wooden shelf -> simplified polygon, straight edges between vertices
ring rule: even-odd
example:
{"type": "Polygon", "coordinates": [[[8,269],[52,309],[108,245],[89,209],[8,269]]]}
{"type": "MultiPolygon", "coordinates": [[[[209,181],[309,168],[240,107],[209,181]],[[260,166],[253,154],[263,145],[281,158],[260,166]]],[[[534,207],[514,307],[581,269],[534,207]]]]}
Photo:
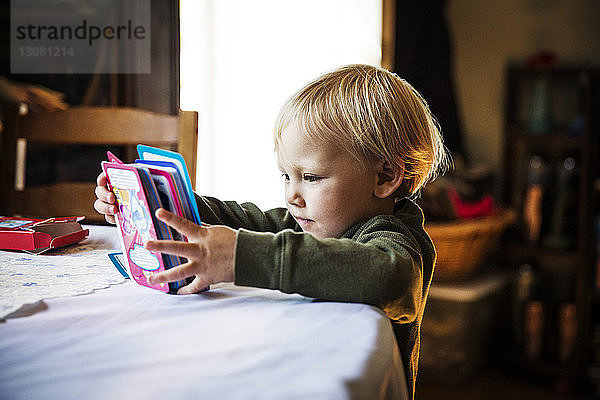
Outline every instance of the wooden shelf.
{"type": "Polygon", "coordinates": [[[564,131],[555,131],[549,134],[535,134],[531,133],[525,128],[517,126],[512,126],[508,128],[508,134],[519,144],[524,145],[534,150],[540,150],[544,151],[551,150],[568,151],[572,150],[579,151],[584,148],[584,140],[582,136],[577,136],[571,135],[564,131]]]}
{"type": "Polygon", "coordinates": [[[572,213],[577,213],[575,222],[577,248],[570,251],[559,251],[543,247],[543,242],[527,244],[518,228],[512,231],[510,236],[505,236],[502,245],[502,255],[507,263],[515,269],[523,263],[531,263],[537,270],[541,285],[536,294],[537,298],[555,308],[557,304],[568,299],[576,305],[577,337],[574,358],[569,365],[547,360],[554,358],[551,349],[556,346],[558,331],[557,316],[551,314],[545,332],[552,332],[551,345],[548,341],[543,353],[547,358],[536,362],[529,361],[515,348],[505,356],[515,370],[532,377],[545,376],[551,379],[571,379],[580,384],[585,374],[592,348],[591,338],[594,321],[590,315],[600,307],[600,295],[589,282],[594,275],[593,221],[600,208],[598,204],[600,196],[594,195],[594,183],[600,179],[600,163],[596,155],[600,150],[600,117],[597,112],[600,106],[600,71],[584,66],[567,66],[544,71],[509,65],[507,80],[503,177],[505,206],[523,210],[524,194],[530,184],[542,184],[545,198],[550,195],[551,201],[543,204],[544,222],[552,213],[553,201],[567,201],[559,198],[557,161],[567,157],[575,157],[578,167],[576,188],[571,187],[570,192],[577,191],[574,202],[567,205],[572,213]],[[541,76],[549,81],[549,86],[557,90],[549,95],[553,115],[556,119],[547,134],[532,133],[527,124],[528,111],[534,102],[541,76]],[[533,154],[539,155],[546,164],[544,180],[538,182],[539,175],[528,175],[529,159],[533,154]],[[565,126],[576,117],[581,119],[581,133],[577,135],[569,131],[565,126]]]}
{"type": "Polygon", "coordinates": [[[558,269],[567,270],[574,272],[579,264],[581,259],[580,254],[576,251],[560,251],[552,249],[547,249],[534,244],[528,244],[515,238],[506,238],[502,244],[502,249],[506,258],[516,260],[520,259],[527,260],[538,260],[541,267],[545,267],[551,269],[558,269]]]}

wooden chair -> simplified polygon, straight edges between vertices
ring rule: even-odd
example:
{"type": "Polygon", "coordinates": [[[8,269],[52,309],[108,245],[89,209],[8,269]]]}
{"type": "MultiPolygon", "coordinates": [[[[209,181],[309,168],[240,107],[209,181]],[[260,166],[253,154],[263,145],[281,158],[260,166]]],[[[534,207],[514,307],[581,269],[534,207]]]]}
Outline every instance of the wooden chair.
{"type": "MultiPolygon", "coordinates": [[[[85,222],[104,222],[103,216],[97,213],[93,207],[95,182],[66,182],[28,187],[24,181],[26,160],[24,156],[27,143],[75,144],[132,146],[140,143],[179,151],[183,156],[189,169],[191,181],[195,185],[195,180],[198,116],[196,112],[182,112],[178,115],[159,114],[140,109],[116,107],[74,107],[64,111],[52,112],[30,112],[25,115],[19,115],[16,108],[6,113],[1,145],[2,151],[0,179],[0,215],[12,216],[17,215],[39,217],[82,215],[86,217],[85,222]]],[[[101,171],[102,166],[98,165],[97,173],[101,171]]]]}

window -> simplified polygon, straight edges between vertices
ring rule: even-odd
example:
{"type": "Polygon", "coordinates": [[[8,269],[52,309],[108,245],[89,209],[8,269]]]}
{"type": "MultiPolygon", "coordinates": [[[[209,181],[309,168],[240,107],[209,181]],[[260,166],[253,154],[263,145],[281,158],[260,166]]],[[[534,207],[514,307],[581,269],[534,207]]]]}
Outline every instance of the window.
{"type": "Polygon", "coordinates": [[[309,81],[323,73],[345,64],[362,63],[381,65],[381,19],[382,6],[380,0],[310,0],[302,1],[280,0],[181,0],[181,109],[199,111],[199,136],[197,190],[201,194],[214,196],[223,200],[252,201],[264,209],[284,205],[283,187],[273,148],[273,130],[278,111],[287,98],[309,81]]]}

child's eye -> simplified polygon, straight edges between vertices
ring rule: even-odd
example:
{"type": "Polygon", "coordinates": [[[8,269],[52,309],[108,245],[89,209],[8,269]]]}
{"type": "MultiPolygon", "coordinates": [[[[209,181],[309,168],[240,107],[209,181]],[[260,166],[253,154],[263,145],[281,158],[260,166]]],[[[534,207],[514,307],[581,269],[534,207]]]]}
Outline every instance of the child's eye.
{"type": "Polygon", "coordinates": [[[289,181],[290,179],[288,174],[284,173],[281,175],[282,179],[283,177],[285,181],[289,181]]]}
{"type": "Polygon", "coordinates": [[[303,177],[304,180],[308,182],[315,182],[319,181],[323,179],[324,178],[319,176],[308,174],[304,174],[303,177]]]}

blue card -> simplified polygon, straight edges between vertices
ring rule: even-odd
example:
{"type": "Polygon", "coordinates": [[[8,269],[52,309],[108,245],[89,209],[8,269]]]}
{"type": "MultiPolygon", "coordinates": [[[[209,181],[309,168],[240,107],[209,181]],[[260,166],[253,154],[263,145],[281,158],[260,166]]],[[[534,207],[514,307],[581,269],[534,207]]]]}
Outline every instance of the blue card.
{"type": "Polygon", "coordinates": [[[195,217],[193,213],[191,204],[195,202],[195,198],[189,198],[186,186],[175,164],[171,162],[160,161],[142,160],[137,159],[135,163],[166,171],[172,174],[179,196],[185,217],[191,221],[195,221],[195,217]]]}
{"type": "Polygon", "coordinates": [[[139,144],[137,147],[139,157],[143,160],[166,161],[174,163],[183,179],[190,201],[195,224],[201,224],[199,212],[192,187],[191,182],[186,164],[181,154],[175,152],[139,144]]]}
{"type": "Polygon", "coordinates": [[[130,278],[125,267],[125,265],[123,257],[123,253],[119,252],[115,253],[112,253],[108,254],[108,255],[110,259],[113,263],[118,271],[127,279],[129,279],[130,278]]]}

